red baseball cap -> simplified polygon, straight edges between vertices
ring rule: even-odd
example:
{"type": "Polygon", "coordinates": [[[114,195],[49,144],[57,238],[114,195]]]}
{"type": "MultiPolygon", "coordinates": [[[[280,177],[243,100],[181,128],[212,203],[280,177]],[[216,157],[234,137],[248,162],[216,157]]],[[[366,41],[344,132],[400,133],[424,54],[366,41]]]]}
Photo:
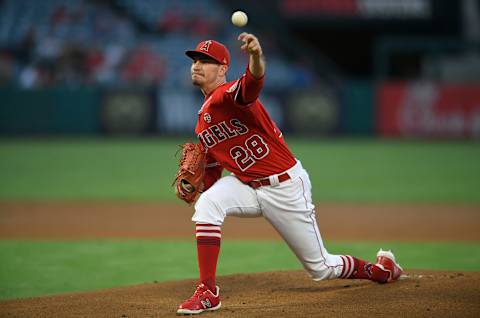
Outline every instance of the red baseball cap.
{"type": "Polygon", "coordinates": [[[206,40],[201,42],[196,46],[195,50],[189,50],[184,53],[188,56],[193,59],[200,54],[200,55],[204,55],[209,57],[221,64],[229,65],[230,59],[230,55],[228,49],[222,44],[214,40],[206,40]]]}

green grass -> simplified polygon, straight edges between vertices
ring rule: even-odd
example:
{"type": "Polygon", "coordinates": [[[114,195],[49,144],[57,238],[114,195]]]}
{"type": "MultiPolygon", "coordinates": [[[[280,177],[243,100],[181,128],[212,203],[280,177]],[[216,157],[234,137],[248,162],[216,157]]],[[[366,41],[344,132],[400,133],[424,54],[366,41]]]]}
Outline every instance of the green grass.
{"type": "Polygon", "coordinates": [[[127,141],[94,139],[88,140],[82,140],[26,141],[5,141],[0,143],[0,199],[49,200],[174,200],[174,195],[170,186],[177,169],[175,154],[180,141],[156,141],[139,139],[127,141]]]}
{"type": "MultiPolygon", "coordinates": [[[[177,201],[170,186],[177,169],[177,160],[174,156],[178,146],[184,139],[66,139],[42,140],[2,139],[0,143],[0,200],[122,200],[177,201]]],[[[314,201],[361,202],[435,202],[480,203],[480,144],[473,142],[415,142],[364,140],[297,140],[288,140],[293,151],[308,170],[312,180],[314,201]]]]}
{"type": "Polygon", "coordinates": [[[480,202],[480,143],[470,143],[440,142],[435,143],[423,142],[381,141],[335,141],[320,143],[302,142],[292,143],[292,148],[308,170],[312,179],[314,188],[314,198],[327,201],[398,202],[480,202]]]}
{"type": "MultiPolygon", "coordinates": [[[[191,241],[147,241],[139,240],[125,241],[103,240],[101,241],[0,241],[0,299],[7,299],[81,291],[157,281],[175,280],[198,277],[195,242],[191,241]]],[[[359,243],[327,242],[327,247],[332,254],[350,254],[373,261],[378,247],[391,248],[395,251],[398,260],[405,268],[468,271],[480,271],[480,243],[377,243],[365,242],[359,243]]],[[[278,241],[224,241],[222,247],[218,269],[218,275],[253,272],[300,269],[300,265],[284,242],[278,241]]]]}

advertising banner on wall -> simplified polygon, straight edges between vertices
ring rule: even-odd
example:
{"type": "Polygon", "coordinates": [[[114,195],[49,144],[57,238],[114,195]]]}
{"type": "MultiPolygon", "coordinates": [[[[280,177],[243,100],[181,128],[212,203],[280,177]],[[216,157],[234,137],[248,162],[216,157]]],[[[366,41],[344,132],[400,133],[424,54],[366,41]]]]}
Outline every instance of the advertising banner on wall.
{"type": "Polygon", "coordinates": [[[321,88],[323,89],[298,92],[290,95],[288,99],[286,121],[289,132],[302,135],[328,135],[340,132],[340,124],[342,115],[340,102],[335,92],[326,88],[321,88]]]}
{"type": "Polygon", "coordinates": [[[378,108],[377,127],[382,136],[436,137],[455,138],[468,137],[480,138],[480,84],[468,85],[456,85],[438,84],[426,82],[400,83],[381,83],[377,88],[377,104],[378,108]]]}
{"type": "Polygon", "coordinates": [[[101,104],[101,110],[100,119],[102,128],[106,133],[117,134],[141,134],[153,131],[152,126],[153,110],[151,93],[147,90],[108,90],[104,92],[101,104]]]}

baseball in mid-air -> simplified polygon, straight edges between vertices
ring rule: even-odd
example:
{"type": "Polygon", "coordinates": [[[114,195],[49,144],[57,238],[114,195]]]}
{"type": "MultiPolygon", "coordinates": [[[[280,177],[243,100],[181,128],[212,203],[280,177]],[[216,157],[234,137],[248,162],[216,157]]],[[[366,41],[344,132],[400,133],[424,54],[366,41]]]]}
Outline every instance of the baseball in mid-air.
{"type": "Polygon", "coordinates": [[[231,19],[232,23],[236,26],[238,27],[242,27],[246,25],[248,21],[248,17],[246,13],[242,11],[236,11],[232,14],[231,19]]]}

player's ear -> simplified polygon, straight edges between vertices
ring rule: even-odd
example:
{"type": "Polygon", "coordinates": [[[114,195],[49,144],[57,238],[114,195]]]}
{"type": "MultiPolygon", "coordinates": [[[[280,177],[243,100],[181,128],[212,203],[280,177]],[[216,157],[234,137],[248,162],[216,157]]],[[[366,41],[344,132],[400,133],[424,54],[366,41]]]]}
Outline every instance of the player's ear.
{"type": "Polygon", "coordinates": [[[220,70],[220,74],[221,76],[225,76],[228,70],[228,66],[226,65],[221,65],[220,70]]]}

